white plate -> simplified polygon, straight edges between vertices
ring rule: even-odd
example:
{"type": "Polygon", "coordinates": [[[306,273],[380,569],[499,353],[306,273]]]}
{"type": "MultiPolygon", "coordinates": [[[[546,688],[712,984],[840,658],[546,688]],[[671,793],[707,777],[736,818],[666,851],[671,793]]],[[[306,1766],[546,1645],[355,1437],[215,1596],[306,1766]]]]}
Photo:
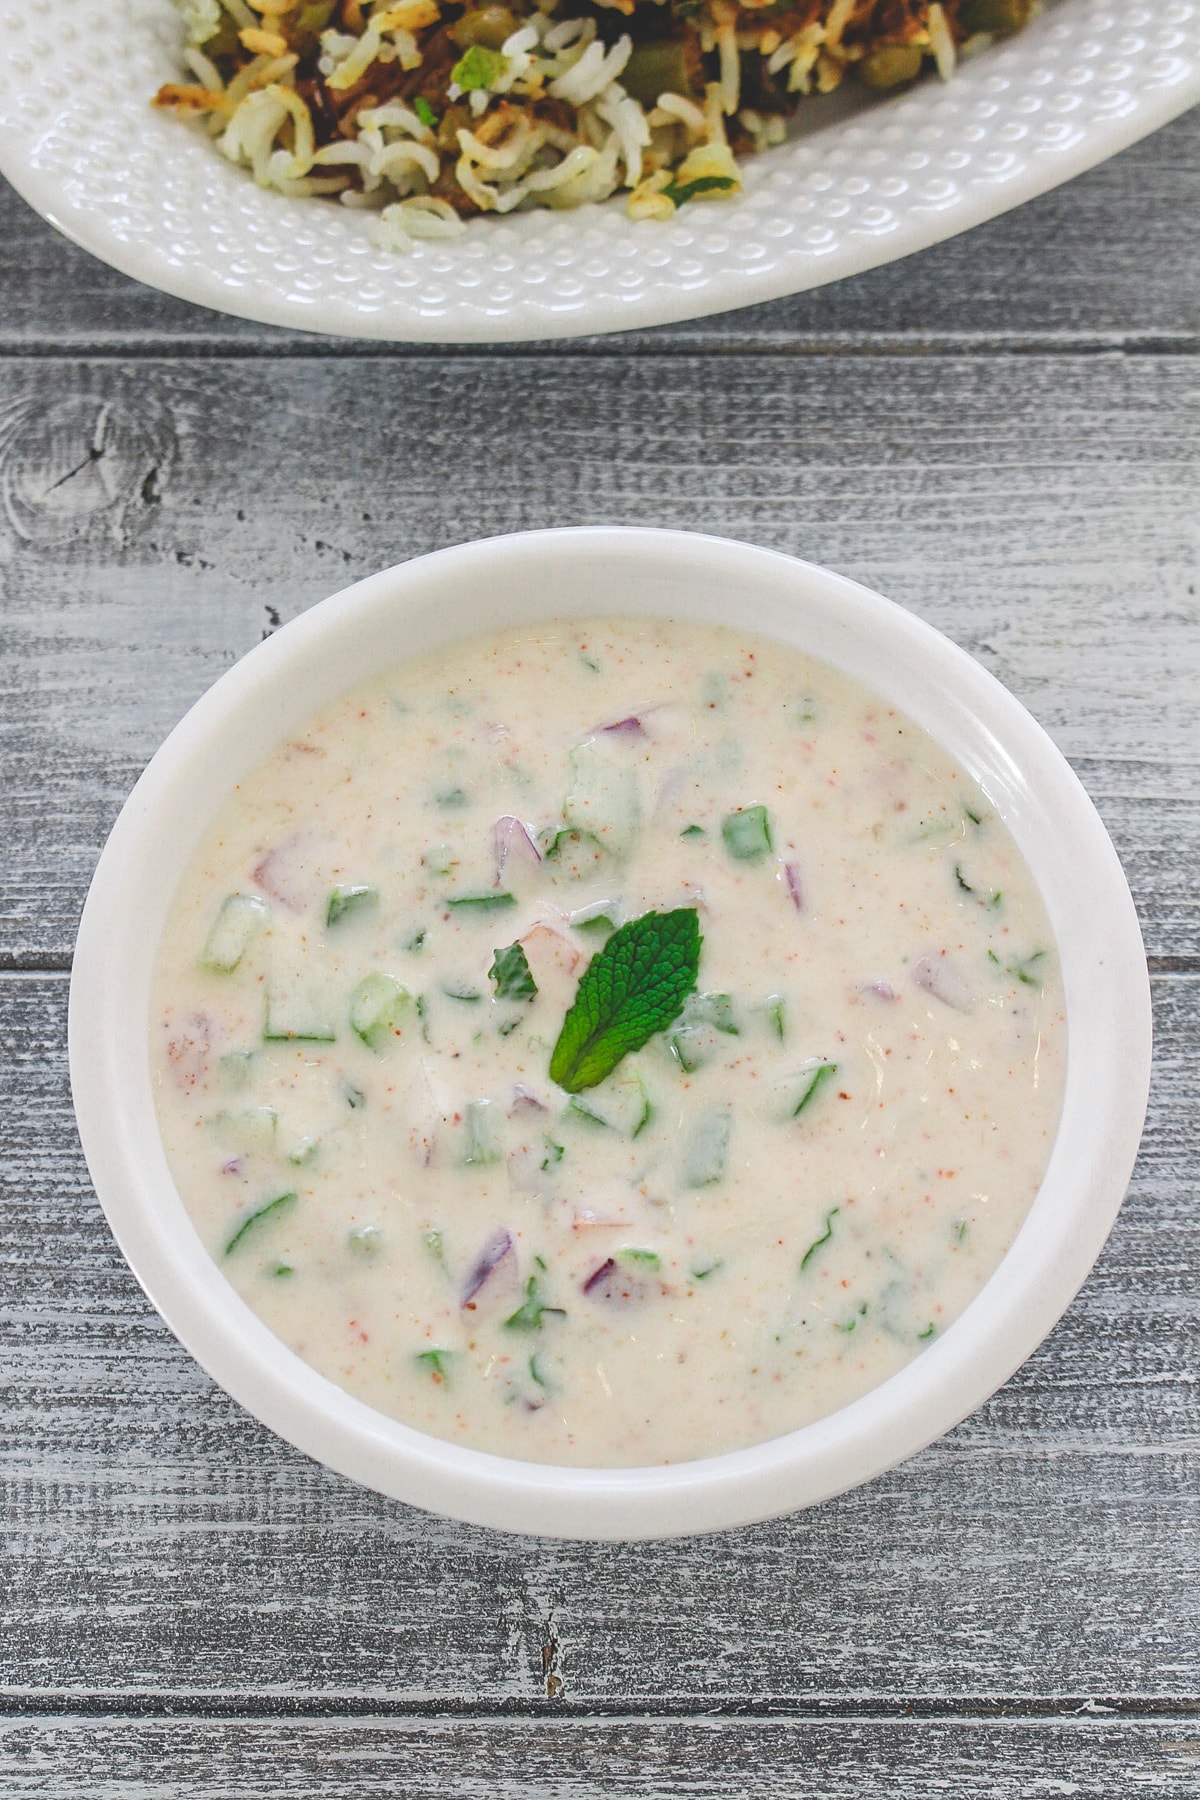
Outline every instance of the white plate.
{"type": "Polygon", "coordinates": [[[90,251],[129,275],[185,299],[255,320],[324,332],[401,340],[496,341],[569,336],[676,321],[800,291],[909,254],[1034,197],[1113,154],[1200,101],[1200,0],[1055,0],[1025,33],[964,64],[945,87],[931,79],[891,102],[812,102],[796,140],[745,165],[746,195],[734,202],[690,205],[670,224],[631,223],[619,201],[570,213],[476,220],[459,241],[421,245],[410,258],[393,258],[373,249],[366,219],[332,203],[290,200],[256,189],[248,175],[227,165],[207,139],[148,105],[160,82],[179,78],[179,31],[169,0],[0,0],[0,170],[43,216],[90,251]]]}

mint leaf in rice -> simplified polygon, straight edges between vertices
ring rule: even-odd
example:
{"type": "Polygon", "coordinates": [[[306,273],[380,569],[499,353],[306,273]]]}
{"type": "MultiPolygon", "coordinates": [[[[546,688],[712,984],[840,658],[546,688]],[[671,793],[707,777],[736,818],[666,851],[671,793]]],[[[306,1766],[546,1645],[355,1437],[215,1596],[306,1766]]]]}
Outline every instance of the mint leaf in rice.
{"type": "Polygon", "coordinates": [[[508,71],[509,59],[501,52],[477,44],[471,46],[451,71],[451,83],[464,92],[490,89],[496,81],[508,71]]]}

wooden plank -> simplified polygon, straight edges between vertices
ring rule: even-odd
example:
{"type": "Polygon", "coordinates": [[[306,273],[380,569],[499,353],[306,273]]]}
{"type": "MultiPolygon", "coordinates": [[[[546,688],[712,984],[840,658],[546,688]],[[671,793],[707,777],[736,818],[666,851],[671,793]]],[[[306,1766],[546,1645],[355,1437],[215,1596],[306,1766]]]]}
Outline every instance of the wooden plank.
{"type": "Polygon", "coordinates": [[[108,827],[139,769],[192,699],[275,623],[361,575],[446,542],[520,528],[594,521],[696,526],[792,551],[859,577],[915,609],[975,653],[1034,711],[1084,773],[1127,861],[1152,957],[1200,952],[1198,750],[1194,719],[1200,649],[1195,573],[1200,525],[1200,417],[1189,358],[774,358],[633,360],[610,382],[573,358],[534,360],[97,362],[0,362],[0,751],[3,761],[0,957],[19,967],[67,957],[86,884],[108,827]]]}
{"type": "Polygon", "coordinates": [[[803,1514],[745,1531],[648,1548],[542,1544],[455,1525],[389,1502],[321,1469],[258,1427],[200,1372],[151,1312],[100,1219],[72,1133],[63,1049],[66,980],[16,975],[0,980],[0,1108],[10,1148],[0,1167],[0,1369],[4,1370],[6,1432],[0,1455],[5,1631],[0,1637],[0,1706],[98,1705],[258,1710],[263,1706],[534,1708],[553,1696],[559,1709],[978,1707],[984,1703],[1057,1711],[1089,1700],[1171,1710],[1200,1693],[1200,1218],[1194,1205],[1200,975],[1156,979],[1157,1060],[1153,1104],[1132,1192],[1095,1274],[1043,1349],[985,1408],[939,1444],[866,1488],[803,1514]]]}
{"type": "Polygon", "coordinates": [[[857,1800],[884,1794],[888,1800],[925,1800],[933,1792],[1001,1800],[1084,1794],[1095,1800],[1151,1791],[1178,1800],[1200,1793],[1200,1731],[1194,1719],[1129,1720],[1087,1716],[1073,1719],[793,1721],[644,1720],[420,1722],[82,1719],[14,1720],[0,1727],[0,1777],[9,1800],[101,1800],[276,1800],[284,1793],[292,1800],[445,1800],[621,1800],[718,1800],[770,1793],[777,1800],[857,1800]]]}
{"type": "MultiPolygon", "coordinates": [[[[612,339],[580,341],[571,353],[635,354],[693,347],[810,349],[824,344],[884,341],[920,346],[948,340],[1027,344],[1050,338],[1064,343],[1196,346],[1200,333],[1194,233],[1187,226],[1200,212],[1200,111],[1196,111],[1060,190],[923,254],[833,286],[721,317],[612,339]]],[[[299,354],[353,354],[346,344],[263,327],[196,309],[126,279],[58,236],[0,182],[0,232],[7,247],[0,349],[120,347],[131,342],[192,353],[214,346],[299,354]]]]}

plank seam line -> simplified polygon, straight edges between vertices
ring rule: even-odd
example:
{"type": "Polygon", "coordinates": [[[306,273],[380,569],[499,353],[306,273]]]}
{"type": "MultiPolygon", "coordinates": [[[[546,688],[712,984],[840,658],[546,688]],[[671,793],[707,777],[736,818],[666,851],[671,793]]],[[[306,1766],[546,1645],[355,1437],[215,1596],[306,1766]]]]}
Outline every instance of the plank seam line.
{"type": "Polygon", "coordinates": [[[0,1694],[0,1723],[56,1719],[98,1723],[195,1719],[252,1725],[281,1720],[319,1724],[344,1720],[381,1726],[431,1723],[514,1724],[547,1722],[562,1725],[645,1723],[735,1723],[771,1726],[893,1724],[1062,1724],[1077,1720],[1095,1724],[1169,1723],[1184,1726],[1200,1717],[1200,1698],[1088,1698],[885,1702],[806,1704],[766,1701],[631,1706],[629,1702],[580,1706],[543,1699],[517,1699],[502,1704],[443,1701],[383,1703],[367,1699],[271,1696],[114,1696],[108,1705],[102,1696],[45,1693],[26,1696],[0,1694]]]}
{"type": "Polygon", "coordinates": [[[1165,357],[1191,358],[1200,353],[1200,335],[1186,333],[1087,335],[1066,334],[1038,339],[1007,338],[1002,334],[963,338],[848,335],[845,339],[796,336],[771,340],[748,336],[713,340],[624,338],[563,340],[495,345],[466,343],[388,344],[374,340],[246,341],[216,337],[199,341],[181,336],[148,343],[131,340],[30,341],[0,345],[0,361],[124,361],[137,362],[302,361],[306,360],[403,362],[493,360],[545,362],[548,357],[569,361],[652,362],[658,360],[752,358],[811,360],[882,357],[915,359],[962,358],[1165,357]]]}

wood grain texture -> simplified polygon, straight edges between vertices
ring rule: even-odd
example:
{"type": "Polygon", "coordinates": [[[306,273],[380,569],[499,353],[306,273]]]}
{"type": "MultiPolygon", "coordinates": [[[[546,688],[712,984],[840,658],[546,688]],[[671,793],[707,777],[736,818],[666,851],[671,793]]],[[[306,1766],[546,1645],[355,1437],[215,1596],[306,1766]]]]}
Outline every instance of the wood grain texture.
{"type": "MultiPolygon", "coordinates": [[[[569,353],[626,356],[709,347],[725,352],[738,348],[813,349],[832,343],[861,345],[1032,344],[1050,338],[1063,344],[1195,348],[1200,344],[1200,291],[1197,286],[1194,234],[1187,227],[1200,213],[1200,116],[1199,109],[1088,174],[1025,207],[922,254],[838,284],[721,317],[613,338],[578,341],[569,353]]],[[[212,347],[342,356],[354,347],[228,318],[167,298],[116,273],[59,237],[0,181],[0,234],[6,247],[0,353],[5,349],[174,348],[191,355],[212,347]]]]}
{"type": "Polygon", "coordinates": [[[72,1132],[63,1047],[66,979],[15,975],[0,981],[0,1113],[12,1148],[0,1169],[0,1353],[7,1431],[0,1455],[5,1630],[0,1638],[0,1703],[50,1711],[64,1704],[243,1711],[275,1706],[578,1713],[738,1708],[845,1711],[1003,1707],[1059,1711],[1093,1701],[1162,1710],[1187,1708],[1200,1693],[1200,1232],[1193,1190],[1200,976],[1170,975],[1156,980],[1157,1061],[1148,1130],[1129,1199],[1092,1279],[1041,1351],[978,1414],[922,1455],[865,1488],[802,1515],[745,1531],[654,1547],[543,1544],[450,1524],[385,1500],[320,1468],[261,1429],[202,1374],[149,1309],[100,1218],[72,1132]]]}
{"type": "Polygon", "coordinates": [[[501,1721],[402,1725],[380,1721],[163,1721],[117,1724],[105,1718],[10,1722],[0,1728],[0,1781],[9,1800],[178,1800],[200,1794],[216,1800],[433,1800],[615,1800],[719,1800],[770,1794],[776,1800],[924,1799],[948,1793],[966,1800],[1029,1800],[1033,1796],[1084,1796],[1098,1800],[1148,1793],[1180,1800],[1200,1793],[1200,1728],[1194,1720],[1118,1720],[1085,1716],[1063,1720],[784,1722],[601,1720],[531,1725],[501,1721]]]}
{"type": "Polygon", "coordinates": [[[386,564],[459,539],[556,523],[615,522],[696,526],[792,551],[866,580],[949,632],[1024,701],[1077,763],[1126,861],[1152,958],[1200,952],[1197,694],[1200,690],[1200,365],[1186,358],[674,359],[602,367],[552,356],[500,363],[465,356],[416,362],[0,362],[0,754],[3,758],[0,954],[11,966],[66,959],[87,881],[107,830],[136,774],[187,705],[262,634],[321,596],[386,564]]]}

